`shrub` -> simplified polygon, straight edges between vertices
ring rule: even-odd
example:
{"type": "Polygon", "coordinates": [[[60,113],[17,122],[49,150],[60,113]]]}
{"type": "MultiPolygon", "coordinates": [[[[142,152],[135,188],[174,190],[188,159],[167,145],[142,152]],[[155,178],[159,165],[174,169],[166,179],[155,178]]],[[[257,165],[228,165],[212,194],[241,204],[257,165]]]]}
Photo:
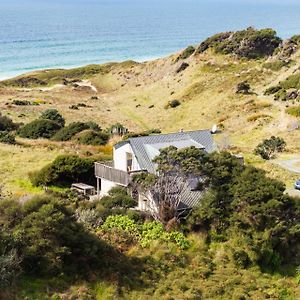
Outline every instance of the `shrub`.
{"type": "Polygon", "coordinates": [[[273,86],[269,88],[264,92],[264,95],[271,95],[276,93],[282,89],[280,86],[273,86]]]}
{"type": "Polygon", "coordinates": [[[1,111],[0,113],[0,131],[11,131],[17,129],[19,125],[14,123],[10,118],[6,116],[2,116],[1,111]]]}
{"type": "Polygon", "coordinates": [[[270,29],[255,30],[255,29],[251,27],[243,31],[221,33],[209,38],[200,45],[197,52],[202,52],[209,48],[213,48],[217,53],[228,54],[234,54],[240,57],[246,57],[244,58],[254,59],[272,55],[279,46],[281,42],[280,38],[276,36],[276,32],[274,30],[270,29]]]}
{"type": "Polygon", "coordinates": [[[28,106],[33,104],[29,101],[27,100],[26,100],[13,100],[12,103],[13,105],[22,106],[28,106]]]}
{"type": "Polygon", "coordinates": [[[78,133],[90,128],[90,123],[74,122],[72,123],[71,123],[67,126],[63,128],[62,128],[53,136],[53,140],[58,141],[66,141],[71,140],[73,136],[74,136],[78,133]]]}
{"type": "Polygon", "coordinates": [[[250,94],[250,90],[251,90],[250,84],[246,81],[242,81],[244,82],[240,82],[237,86],[236,91],[236,93],[240,94],[244,94],[246,95],[250,94]]]}
{"type": "Polygon", "coordinates": [[[30,174],[30,179],[33,185],[38,186],[45,185],[49,185],[70,186],[70,184],[75,182],[79,182],[94,183],[94,163],[93,159],[81,158],[75,155],[62,155],[57,157],[54,161],[37,172],[30,174]]]}
{"type": "Polygon", "coordinates": [[[177,57],[176,61],[183,60],[189,58],[195,51],[196,50],[194,46],[190,46],[188,47],[177,57]]]}
{"type": "Polygon", "coordinates": [[[108,134],[104,132],[98,132],[94,130],[88,130],[81,132],[75,136],[75,140],[76,139],[78,143],[88,145],[98,146],[102,145],[106,145],[109,139],[109,134],[108,134]]]}
{"type": "Polygon", "coordinates": [[[274,100],[286,101],[287,99],[287,93],[285,89],[281,89],[277,91],[274,96],[274,100]]]}
{"type": "Polygon", "coordinates": [[[14,228],[12,234],[18,241],[18,247],[23,257],[23,267],[26,272],[36,275],[56,275],[65,272],[69,274],[99,267],[102,262],[101,258],[103,254],[104,244],[90,233],[84,229],[82,225],[76,222],[73,216],[74,212],[67,207],[65,201],[49,196],[38,196],[25,203],[21,210],[22,218],[14,228]]]}
{"type": "Polygon", "coordinates": [[[0,143],[11,144],[16,144],[15,136],[7,132],[0,132],[0,143]]]}
{"type": "Polygon", "coordinates": [[[113,216],[109,216],[101,227],[103,229],[107,231],[115,230],[116,229],[120,230],[125,231],[132,235],[138,239],[142,247],[149,247],[150,243],[156,240],[159,240],[163,242],[170,243],[177,245],[181,249],[188,249],[190,246],[190,244],[186,237],[180,232],[175,231],[169,232],[165,232],[163,225],[157,222],[148,222],[141,225],[138,224],[127,216],[117,215],[113,216]]]}
{"type": "Polygon", "coordinates": [[[295,106],[297,107],[291,107],[286,109],[286,112],[289,114],[298,118],[300,118],[300,106],[295,106]]]}
{"type": "Polygon", "coordinates": [[[19,129],[18,134],[20,136],[24,138],[38,139],[39,138],[51,138],[61,127],[61,125],[56,122],[51,120],[41,119],[37,119],[19,129]]]}
{"type": "Polygon", "coordinates": [[[109,195],[101,198],[101,203],[104,207],[109,209],[116,208],[130,208],[135,207],[137,203],[128,195],[126,189],[115,187],[117,188],[113,188],[109,191],[109,195]]]}
{"type": "Polygon", "coordinates": [[[169,101],[167,105],[166,104],[166,108],[175,108],[181,105],[181,102],[180,101],[175,99],[176,100],[169,101]]]}
{"type": "Polygon", "coordinates": [[[288,62],[280,60],[276,61],[268,62],[264,64],[263,63],[263,67],[270,70],[274,71],[278,71],[282,69],[284,67],[288,65],[288,62]]]}
{"type": "Polygon", "coordinates": [[[281,82],[280,86],[285,89],[292,89],[290,88],[300,89],[300,73],[299,73],[292,75],[287,78],[287,79],[282,82],[281,82]]]}
{"type": "Polygon", "coordinates": [[[65,123],[65,119],[62,116],[58,111],[57,109],[47,109],[41,114],[40,119],[52,120],[53,121],[57,123],[62,127],[64,127],[65,123]]]}
{"type": "Polygon", "coordinates": [[[257,155],[259,155],[264,159],[268,160],[276,157],[276,153],[278,152],[282,152],[285,150],[286,144],[286,143],[282,138],[273,136],[269,139],[266,139],[255,148],[254,153],[257,155]]]}

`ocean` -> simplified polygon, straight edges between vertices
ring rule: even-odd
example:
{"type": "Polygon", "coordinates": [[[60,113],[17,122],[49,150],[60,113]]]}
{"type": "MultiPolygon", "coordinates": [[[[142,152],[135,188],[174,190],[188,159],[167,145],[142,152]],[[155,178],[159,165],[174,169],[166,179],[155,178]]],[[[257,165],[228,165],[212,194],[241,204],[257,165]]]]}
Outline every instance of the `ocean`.
{"type": "Polygon", "coordinates": [[[270,27],[275,29],[282,38],[286,38],[296,34],[300,34],[300,1],[250,0],[122,0],[0,0],[0,79],[7,78],[33,70],[51,68],[69,68],[88,64],[115,61],[132,60],[143,61],[171,54],[192,44],[198,44],[207,37],[217,32],[242,29],[251,26],[258,28],[270,27]]]}

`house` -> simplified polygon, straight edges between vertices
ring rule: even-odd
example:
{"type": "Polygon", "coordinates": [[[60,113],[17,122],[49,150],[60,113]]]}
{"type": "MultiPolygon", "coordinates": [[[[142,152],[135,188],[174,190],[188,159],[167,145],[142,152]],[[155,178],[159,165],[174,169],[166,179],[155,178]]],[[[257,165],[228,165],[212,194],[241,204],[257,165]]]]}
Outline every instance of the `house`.
{"type": "MultiPolygon", "coordinates": [[[[179,149],[185,148],[193,146],[197,148],[202,149],[208,153],[216,150],[215,144],[213,138],[213,134],[208,130],[197,130],[199,131],[180,132],[168,134],[161,134],[142,137],[130,138],[128,140],[117,143],[114,147],[113,152],[113,161],[108,163],[95,163],[95,174],[97,181],[97,195],[101,197],[107,194],[111,188],[117,186],[128,187],[130,183],[132,174],[143,171],[156,174],[156,167],[152,160],[159,154],[161,149],[171,146],[175,146],[179,149]]],[[[198,202],[201,196],[201,191],[195,190],[191,181],[191,187],[185,191],[185,195],[182,195],[182,205],[189,207],[195,206],[198,202]]],[[[138,209],[142,210],[146,210],[150,203],[146,203],[146,199],[139,197],[138,209]]]]}

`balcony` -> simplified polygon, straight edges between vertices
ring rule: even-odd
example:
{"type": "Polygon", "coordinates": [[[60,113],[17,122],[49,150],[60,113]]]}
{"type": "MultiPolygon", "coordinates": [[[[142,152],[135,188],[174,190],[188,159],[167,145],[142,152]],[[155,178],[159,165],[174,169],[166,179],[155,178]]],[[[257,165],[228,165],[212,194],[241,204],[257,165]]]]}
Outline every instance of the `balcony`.
{"type": "Polygon", "coordinates": [[[95,175],[97,178],[101,178],[115,183],[124,186],[128,186],[130,182],[130,174],[124,171],[116,169],[113,166],[113,162],[110,162],[106,163],[95,163],[95,175]]]}

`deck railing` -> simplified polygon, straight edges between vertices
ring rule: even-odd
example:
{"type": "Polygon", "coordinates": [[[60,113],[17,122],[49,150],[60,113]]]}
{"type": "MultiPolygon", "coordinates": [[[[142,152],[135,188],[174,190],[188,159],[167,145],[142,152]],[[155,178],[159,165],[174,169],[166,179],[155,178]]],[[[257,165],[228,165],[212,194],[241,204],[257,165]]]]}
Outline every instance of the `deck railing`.
{"type": "Polygon", "coordinates": [[[113,168],[113,164],[111,163],[104,163],[106,164],[100,163],[95,163],[95,175],[96,177],[105,179],[109,181],[111,181],[124,186],[128,186],[130,182],[130,176],[127,172],[113,168]]]}

